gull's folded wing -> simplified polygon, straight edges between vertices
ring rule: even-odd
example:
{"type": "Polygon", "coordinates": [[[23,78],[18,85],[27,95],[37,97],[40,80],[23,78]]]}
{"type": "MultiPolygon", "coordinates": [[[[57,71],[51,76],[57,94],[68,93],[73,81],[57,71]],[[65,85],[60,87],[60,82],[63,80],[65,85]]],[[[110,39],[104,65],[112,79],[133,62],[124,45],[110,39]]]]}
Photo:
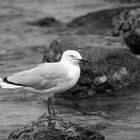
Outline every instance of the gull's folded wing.
{"type": "Polygon", "coordinates": [[[9,84],[13,84],[21,86],[32,87],[38,89],[49,88],[53,86],[56,86],[60,80],[62,81],[65,76],[66,78],[67,73],[68,72],[64,70],[66,69],[57,63],[47,63],[43,65],[40,65],[37,67],[28,71],[25,71],[17,73],[11,76],[7,77],[7,84],[9,81],[9,84]]]}

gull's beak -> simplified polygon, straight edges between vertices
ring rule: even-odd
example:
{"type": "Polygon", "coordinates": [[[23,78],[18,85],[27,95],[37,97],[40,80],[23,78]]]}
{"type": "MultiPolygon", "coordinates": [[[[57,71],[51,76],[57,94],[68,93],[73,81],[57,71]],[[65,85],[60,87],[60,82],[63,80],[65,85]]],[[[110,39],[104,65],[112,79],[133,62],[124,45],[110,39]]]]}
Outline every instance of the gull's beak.
{"type": "Polygon", "coordinates": [[[83,62],[89,63],[89,61],[87,59],[83,58],[80,60],[83,62]]]}
{"type": "Polygon", "coordinates": [[[84,58],[80,59],[76,59],[82,62],[89,63],[89,61],[87,59],[84,58]]]}

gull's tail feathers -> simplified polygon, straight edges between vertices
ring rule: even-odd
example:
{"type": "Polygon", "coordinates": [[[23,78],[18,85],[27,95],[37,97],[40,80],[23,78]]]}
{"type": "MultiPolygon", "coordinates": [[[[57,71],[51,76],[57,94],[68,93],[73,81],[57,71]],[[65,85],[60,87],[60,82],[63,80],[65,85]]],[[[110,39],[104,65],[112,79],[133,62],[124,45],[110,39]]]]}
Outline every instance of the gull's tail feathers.
{"type": "Polygon", "coordinates": [[[4,81],[4,78],[0,78],[0,86],[1,88],[10,89],[21,88],[22,86],[11,84],[13,83],[8,83],[4,81]]]}

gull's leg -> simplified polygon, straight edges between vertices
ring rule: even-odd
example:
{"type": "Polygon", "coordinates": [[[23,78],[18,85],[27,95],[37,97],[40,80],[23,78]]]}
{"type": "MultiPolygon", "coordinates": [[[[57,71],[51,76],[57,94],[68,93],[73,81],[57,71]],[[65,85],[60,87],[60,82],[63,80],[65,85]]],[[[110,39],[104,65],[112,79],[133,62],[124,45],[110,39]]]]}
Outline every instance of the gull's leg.
{"type": "Polygon", "coordinates": [[[48,117],[48,126],[52,125],[51,124],[52,115],[51,110],[51,99],[52,98],[48,97],[47,102],[48,112],[49,116],[48,117]]]}
{"type": "Polygon", "coordinates": [[[53,117],[57,116],[56,115],[55,110],[53,105],[52,96],[50,98],[50,103],[52,114],[53,117]]]}
{"type": "Polygon", "coordinates": [[[52,116],[51,113],[51,105],[50,107],[51,103],[50,105],[51,101],[49,96],[47,100],[48,113],[50,118],[52,116]]]}

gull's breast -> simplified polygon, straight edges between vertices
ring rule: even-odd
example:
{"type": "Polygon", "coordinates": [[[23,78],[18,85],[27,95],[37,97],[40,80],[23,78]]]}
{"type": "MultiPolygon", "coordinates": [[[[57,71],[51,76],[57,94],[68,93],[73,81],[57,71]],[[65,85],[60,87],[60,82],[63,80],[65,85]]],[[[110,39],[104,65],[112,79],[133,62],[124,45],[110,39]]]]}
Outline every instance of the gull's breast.
{"type": "Polygon", "coordinates": [[[55,93],[59,92],[63,92],[73,87],[77,82],[80,76],[80,68],[78,67],[73,67],[68,69],[68,68],[67,66],[68,71],[67,75],[64,79],[64,77],[61,79],[60,80],[57,84],[57,87],[55,88],[50,89],[49,92],[51,89],[51,92],[55,93]]]}
{"type": "Polygon", "coordinates": [[[80,76],[80,67],[78,66],[74,66],[76,67],[73,67],[69,70],[68,75],[69,83],[67,84],[71,87],[73,87],[77,82],[80,76]]]}
{"type": "MultiPolygon", "coordinates": [[[[67,66],[65,70],[67,71],[67,77],[65,74],[65,76],[58,79],[53,80],[55,81],[55,82],[54,86],[53,86],[49,88],[48,88],[45,89],[45,87],[43,91],[43,89],[39,92],[43,93],[52,94],[60,92],[63,92],[73,87],[77,82],[80,76],[80,67],[76,66],[72,67],[74,66],[67,66]]],[[[38,92],[37,88],[36,91],[38,92]]]]}

